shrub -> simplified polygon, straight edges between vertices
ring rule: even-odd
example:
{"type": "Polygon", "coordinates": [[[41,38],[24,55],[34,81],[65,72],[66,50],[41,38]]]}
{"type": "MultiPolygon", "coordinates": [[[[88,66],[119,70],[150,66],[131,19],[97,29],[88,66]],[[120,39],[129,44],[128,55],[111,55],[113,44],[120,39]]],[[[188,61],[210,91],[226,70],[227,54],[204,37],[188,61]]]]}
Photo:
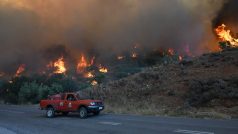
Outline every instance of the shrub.
{"type": "Polygon", "coordinates": [[[54,83],[49,87],[45,85],[41,84],[39,84],[34,81],[34,82],[29,83],[29,82],[24,83],[22,87],[20,88],[19,95],[19,102],[22,103],[29,103],[29,102],[34,104],[39,102],[42,98],[43,99],[47,98],[48,95],[51,95],[64,92],[62,85],[55,83],[54,83]]]}
{"type": "Polygon", "coordinates": [[[64,91],[73,92],[71,91],[76,91],[78,88],[78,86],[76,82],[70,78],[67,78],[63,79],[59,82],[61,83],[52,83],[51,85],[52,87],[56,86],[56,84],[63,86],[58,88],[63,88],[61,90],[65,89],[64,90],[64,91]]]}
{"type": "Polygon", "coordinates": [[[46,99],[50,93],[50,88],[48,86],[42,85],[39,87],[39,95],[38,93],[39,98],[38,96],[39,100],[44,99],[46,99]]]}
{"type": "Polygon", "coordinates": [[[53,83],[49,89],[49,95],[51,95],[64,92],[63,86],[59,84],[55,83],[53,83]]]}
{"type": "Polygon", "coordinates": [[[238,87],[237,83],[238,81],[238,77],[233,77],[235,78],[227,79],[226,81],[221,79],[211,78],[213,79],[194,80],[189,83],[190,91],[186,94],[187,102],[192,106],[198,106],[205,105],[209,102],[214,99],[221,99],[219,100],[228,99],[237,99],[238,97],[238,93],[237,89],[238,87]]]}

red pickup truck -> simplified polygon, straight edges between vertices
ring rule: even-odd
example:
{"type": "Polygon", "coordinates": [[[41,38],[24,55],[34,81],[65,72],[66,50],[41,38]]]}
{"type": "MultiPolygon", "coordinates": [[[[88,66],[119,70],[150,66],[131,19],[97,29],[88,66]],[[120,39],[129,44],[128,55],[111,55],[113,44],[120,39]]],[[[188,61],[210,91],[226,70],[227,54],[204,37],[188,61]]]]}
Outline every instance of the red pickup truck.
{"type": "Polygon", "coordinates": [[[40,101],[40,109],[42,110],[46,110],[46,116],[49,118],[51,118],[55,116],[55,113],[63,113],[61,114],[66,115],[70,112],[79,112],[80,119],[81,118],[86,118],[88,114],[89,113],[93,113],[96,115],[100,114],[100,110],[101,112],[104,108],[103,102],[100,100],[80,99],[79,95],[75,93],[61,93],[63,94],[58,94],[48,97],[48,99],[40,101]]]}

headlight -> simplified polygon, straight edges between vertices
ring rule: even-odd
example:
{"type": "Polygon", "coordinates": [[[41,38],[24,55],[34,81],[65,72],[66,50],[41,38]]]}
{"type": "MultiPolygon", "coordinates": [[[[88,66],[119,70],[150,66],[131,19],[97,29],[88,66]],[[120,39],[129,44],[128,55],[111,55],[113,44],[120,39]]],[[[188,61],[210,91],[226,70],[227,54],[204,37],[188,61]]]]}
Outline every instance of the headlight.
{"type": "Polygon", "coordinates": [[[92,106],[96,104],[95,102],[90,102],[90,106],[91,104],[92,106]]]}

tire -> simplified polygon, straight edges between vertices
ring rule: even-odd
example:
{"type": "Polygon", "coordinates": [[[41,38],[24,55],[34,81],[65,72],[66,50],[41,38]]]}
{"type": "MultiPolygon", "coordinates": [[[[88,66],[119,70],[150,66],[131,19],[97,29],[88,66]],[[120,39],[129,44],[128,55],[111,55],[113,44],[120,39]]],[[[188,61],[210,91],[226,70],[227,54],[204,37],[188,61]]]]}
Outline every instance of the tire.
{"type": "Polygon", "coordinates": [[[87,116],[88,115],[87,110],[85,107],[81,107],[79,110],[79,115],[81,119],[85,119],[87,116]]]}
{"type": "Polygon", "coordinates": [[[62,115],[67,116],[69,113],[70,112],[62,112],[62,115]]]}
{"type": "Polygon", "coordinates": [[[53,118],[55,116],[55,112],[53,107],[49,107],[48,109],[47,107],[46,113],[46,117],[49,118],[53,118]]]}
{"type": "Polygon", "coordinates": [[[95,115],[99,115],[100,113],[100,111],[97,111],[92,113],[95,115]]]}

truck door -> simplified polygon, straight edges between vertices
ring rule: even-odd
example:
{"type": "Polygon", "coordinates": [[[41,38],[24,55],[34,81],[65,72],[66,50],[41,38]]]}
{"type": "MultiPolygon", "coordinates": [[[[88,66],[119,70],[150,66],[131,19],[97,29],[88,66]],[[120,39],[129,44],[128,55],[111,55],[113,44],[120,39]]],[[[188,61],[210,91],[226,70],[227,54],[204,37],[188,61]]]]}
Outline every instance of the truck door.
{"type": "Polygon", "coordinates": [[[68,94],[66,98],[65,105],[66,112],[67,111],[73,111],[77,110],[77,100],[75,96],[73,95],[75,94],[68,94]]]}
{"type": "Polygon", "coordinates": [[[68,103],[66,99],[67,98],[67,94],[62,94],[61,99],[59,102],[59,108],[58,106],[59,111],[67,111],[67,107],[68,109],[67,105],[68,103]]]}

